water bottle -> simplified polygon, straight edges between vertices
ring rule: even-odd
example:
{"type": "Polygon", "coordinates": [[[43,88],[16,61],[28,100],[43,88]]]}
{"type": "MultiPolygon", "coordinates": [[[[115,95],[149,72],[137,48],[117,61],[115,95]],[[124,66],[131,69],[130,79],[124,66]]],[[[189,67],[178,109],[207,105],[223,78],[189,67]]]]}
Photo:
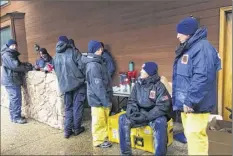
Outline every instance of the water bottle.
{"type": "Polygon", "coordinates": [[[132,71],[130,72],[134,71],[134,62],[132,61],[130,62],[129,63],[129,71],[132,71]]]}
{"type": "Polygon", "coordinates": [[[132,78],[131,81],[131,91],[132,91],[135,84],[135,78],[132,78]]]}

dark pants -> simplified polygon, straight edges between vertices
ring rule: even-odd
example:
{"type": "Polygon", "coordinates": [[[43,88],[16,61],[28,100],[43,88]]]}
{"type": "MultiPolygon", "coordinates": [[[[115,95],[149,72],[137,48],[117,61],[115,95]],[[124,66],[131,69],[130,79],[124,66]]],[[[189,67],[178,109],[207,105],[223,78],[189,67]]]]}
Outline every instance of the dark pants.
{"type": "Polygon", "coordinates": [[[15,86],[5,86],[7,93],[8,91],[9,101],[9,108],[11,121],[20,119],[21,117],[21,113],[22,99],[21,90],[21,86],[17,85],[13,85],[15,86]]]}
{"type": "MultiPolygon", "coordinates": [[[[149,123],[153,130],[154,143],[155,153],[156,156],[165,156],[167,151],[167,118],[164,116],[162,116],[149,123]]],[[[124,114],[120,116],[119,121],[119,131],[120,145],[121,155],[132,155],[131,144],[131,140],[130,133],[132,125],[131,121],[127,118],[125,114],[124,114]]]]}
{"type": "Polygon", "coordinates": [[[84,91],[80,92],[80,89],[78,89],[73,91],[67,92],[66,92],[64,97],[65,107],[65,118],[64,127],[65,133],[69,133],[73,130],[79,130],[81,126],[83,116],[84,108],[84,103],[86,96],[83,92],[84,91]]]}

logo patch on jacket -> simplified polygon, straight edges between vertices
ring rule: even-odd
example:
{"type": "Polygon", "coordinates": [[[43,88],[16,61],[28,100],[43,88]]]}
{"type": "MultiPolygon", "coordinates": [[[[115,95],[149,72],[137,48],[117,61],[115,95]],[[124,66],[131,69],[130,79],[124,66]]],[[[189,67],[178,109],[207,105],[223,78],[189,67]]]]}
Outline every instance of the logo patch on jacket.
{"type": "Polygon", "coordinates": [[[149,98],[154,99],[156,98],[156,91],[152,90],[150,92],[149,98]]]}
{"type": "Polygon", "coordinates": [[[167,95],[163,96],[161,98],[162,101],[165,101],[169,99],[167,95]]]}
{"type": "Polygon", "coordinates": [[[186,54],[182,56],[181,63],[183,64],[187,64],[188,62],[188,58],[190,57],[186,54]]]}
{"type": "Polygon", "coordinates": [[[95,77],[94,81],[97,86],[100,82],[100,80],[96,78],[95,77]]]}

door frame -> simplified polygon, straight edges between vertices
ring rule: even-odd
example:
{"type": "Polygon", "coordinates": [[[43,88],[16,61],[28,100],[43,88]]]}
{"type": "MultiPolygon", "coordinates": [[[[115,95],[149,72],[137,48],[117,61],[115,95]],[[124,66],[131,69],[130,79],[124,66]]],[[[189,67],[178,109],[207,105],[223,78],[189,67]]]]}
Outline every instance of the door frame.
{"type": "MultiPolygon", "coordinates": [[[[224,44],[226,39],[225,35],[226,27],[227,22],[226,15],[228,12],[232,12],[232,6],[226,6],[228,7],[224,7],[220,8],[220,20],[219,37],[219,54],[221,58],[222,68],[224,67],[224,54],[225,48],[224,44]]],[[[224,75],[223,70],[220,70],[218,74],[218,114],[223,116],[223,109],[224,111],[223,104],[223,73],[224,75]]]]}

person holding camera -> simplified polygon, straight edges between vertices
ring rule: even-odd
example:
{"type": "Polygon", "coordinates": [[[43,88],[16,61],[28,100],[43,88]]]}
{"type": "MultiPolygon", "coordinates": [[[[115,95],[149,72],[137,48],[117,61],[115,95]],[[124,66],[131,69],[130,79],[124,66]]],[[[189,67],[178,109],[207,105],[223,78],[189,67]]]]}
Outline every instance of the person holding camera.
{"type": "Polygon", "coordinates": [[[17,50],[17,43],[14,39],[10,39],[7,44],[3,46],[1,51],[2,65],[2,77],[1,82],[5,87],[7,92],[8,92],[10,104],[9,103],[10,117],[12,122],[20,124],[24,124],[27,122],[26,119],[21,116],[22,97],[21,92],[21,86],[23,83],[23,78],[25,74],[25,72],[31,71],[33,69],[32,64],[28,63],[23,63],[19,60],[19,56],[20,54],[17,50]]]}
{"type": "Polygon", "coordinates": [[[50,69],[52,68],[52,58],[45,48],[40,48],[39,52],[40,56],[40,57],[36,62],[35,67],[34,65],[35,70],[42,71],[46,72],[44,73],[50,72],[54,69],[50,69]]]}

